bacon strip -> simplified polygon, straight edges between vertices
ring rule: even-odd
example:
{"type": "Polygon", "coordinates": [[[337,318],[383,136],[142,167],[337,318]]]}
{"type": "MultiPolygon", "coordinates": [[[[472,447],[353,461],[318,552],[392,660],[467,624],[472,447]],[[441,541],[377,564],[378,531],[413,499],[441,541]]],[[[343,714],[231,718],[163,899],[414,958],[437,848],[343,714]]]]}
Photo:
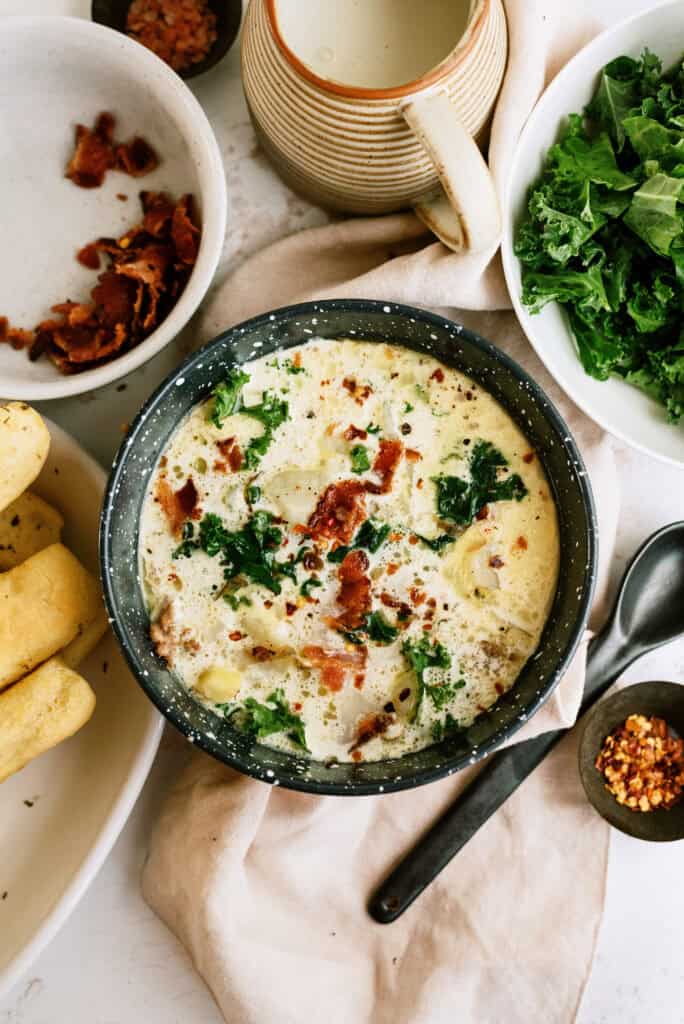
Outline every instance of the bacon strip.
{"type": "Polygon", "coordinates": [[[402,441],[384,439],[380,441],[379,450],[375,458],[372,469],[380,478],[380,484],[376,484],[369,481],[365,482],[365,489],[371,494],[387,494],[391,489],[393,480],[403,449],[402,441]]]}
{"type": "Polygon", "coordinates": [[[351,652],[327,650],[317,645],[306,645],[301,652],[302,658],[320,671],[322,684],[332,691],[339,691],[343,687],[347,674],[364,670],[367,662],[367,648],[360,646],[351,652]]]}
{"type": "Polygon", "coordinates": [[[156,498],[168,520],[171,531],[174,536],[179,536],[185,521],[194,516],[196,510],[198,494],[191,476],[179,491],[173,491],[166,477],[159,477],[156,488],[156,498]]]}
{"type": "Polygon", "coordinates": [[[350,542],[358,527],[366,518],[364,486],[360,481],[345,480],[329,485],[319,500],[307,524],[310,535],[317,539],[328,539],[344,545],[350,542]]]}
{"type": "Polygon", "coordinates": [[[338,576],[341,585],[337,598],[338,604],[345,610],[337,621],[344,628],[352,630],[362,625],[371,608],[371,583],[366,573],[369,567],[368,557],[363,550],[357,549],[348,552],[338,569],[338,576]]]}

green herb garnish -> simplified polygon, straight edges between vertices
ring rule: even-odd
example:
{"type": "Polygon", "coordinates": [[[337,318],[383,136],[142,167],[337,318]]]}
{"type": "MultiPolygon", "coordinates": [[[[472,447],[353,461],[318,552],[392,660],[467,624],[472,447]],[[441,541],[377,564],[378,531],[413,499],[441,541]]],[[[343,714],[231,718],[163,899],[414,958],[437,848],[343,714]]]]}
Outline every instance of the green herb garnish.
{"type": "Polygon", "coordinates": [[[443,721],[438,720],[433,723],[431,730],[431,734],[433,741],[438,742],[445,738],[463,730],[457,720],[448,712],[443,721]]]}
{"type": "Polygon", "coordinates": [[[283,689],[277,689],[268,696],[264,704],[249,696],[240,707],[234,709],[229,716],[239,730],[253,735],[257,739],[262,739],[274,734],[284,732],[295,745],[308,753],[304,723],[300,715],[294,714],[287,703],[283,689]]]}
{"type": "Polygon", "coordinates": [[[660,59],[646,50],[639,61],[623,55],[604,66],[595,95],[582,116],[571,114],[557,143],[549,149],[542,173],[528,195],[528,216],[518,230],[514,249],[522,264],[522,300],[532,313],[538,313],[548,302],[556,301],[565,309],[584,371],[599,381],[616,374],[662,403],[671,422],[678,422],[684,413],[684,348],[681,331],[681,313],[684,302],[684,67],[681,60],[663,75],[660,59]]]}
{"type": "Polygon", "coordinates": [[[307,372],[304,366],[295,364],[290,358],[284,360],[283,366],[288,374],[295,375],[305,373],[307,372]]]}
{"type": "Polygon", "coordinates": [[[257,467],[261,459],[272,443],[274,430],[289,418],[289,409],[288,404],[285,400],[281,400],[271,393],[262,392],[262,402],[258,405],[243,407],[240,411],[244,414],[256,419],[264,425],[264,433],[258,437],[251,440],[246,448],[244,461],[246,469],[253,469],[257,467]]]}
{"type": "Polygon", "coordinates": [[[414,406],[410,403],[407,401],[404,406],[403,410],[404,414],[407,414],[413,411],[414,411],[414,406]]]}
{"type": "Polygon", "coordinates": [[[256,485],[249,485],[246,490],[246,497],[249,504],[255,504],[260,500],[262,492],[260,487],[256,485]]]}
{"type": "Polygon", "coordinates": [[[432,643],[427,637],[423,637],[420,641],[414,642],[407,640],[402,644],[402,652],[406,660],[416,675],[417,683],[416,699],[410,721],[415,721],[418,717],[426,686],[424,676],[427,669],[432,667],[447,669],[451,667],[451,656],[444,646],[437,642],[432,643]]]}
{"type": "Polygon", "coordinates": [[[358,474],[362,473],[370,469],[370,461],[367,448],[362,445],[355,445],[350,452],[352,471],[358,474]]]}
{"type": "Polygon", "coordinates": [[[365,429],[368,434],[375,435],[380,433],[381,427],[370,422],[365,429]]]}
{"type": "Polygon", "coordinates": [[[288,402],[278,399],[273,393],[263,392],[261,403],[248,407],[243,405],[242,394],[244,386],[251,377],[238,368],[231,368],[227,378],[216,386],[213,392],[213,400],[209,417],[216,427],[220,428],[225,418],[238,413],[257,419],[264,427],[263,434],[251,440],[248,444],[244,454],[244,465],[246,469],[255,469],[270,446],[275,429],[289,418],[288,402]]]}
{"type": "Polygon", "coordinates": [[[478,441],[473,449],[469,465],[470,479],[466,481],[460,477],[441,475],[432,478],[437,488],[437,510],[440,518],[452,521],[460,526],[468,526],[484,506],[491,502],[503,500],[521,500],[529,493],[518,473],[501,478],[498,471],[508,466],[507,460],[490,442],[478,441]]]}
{"type": "Polygon", "coordinates": [[[429,548],[437,553],[441,553],[444,548],[455,541],[457,538],[449,534],[441,534],[434,538],[427,538],[419,534],[415,534],[422,543],[429,548]]]}
{"type": "Polygon", "coordinates": [[[318,588],[323,586],[322,582],[316,576],[312,576],[303,582],[300,588],[300,592],[303,597],[311,597],[310,591],[314,588],[318,588]]]}
{"type": "Polygon", "coordinates": [[[367,550],[371,553],[376,553],[391,532],[391,525],[384,523],[378,523],[372,518],[368,518],[360,527],[351,545],[338,547],[328,553],[327,560],[334,563],[341,563],[350,550],[362,548],[367,550]]]}
{"type": "Polygon", "coordinates": [[[358,645],[363,645],[368,639],[377,644],[386,645],[392,643],[398,637],[398,629],[389,623],[380,611],[375,611],[364,617],[363,622],[353,630],[339,630],[340,634],[349,642],[358,645]]]}
{"type": "Polygon", "coordinates": [[[209,418],[217,428],[221,427],[224,419],[240,411],[242,403],[242,393],[244,386],[250,379],[249,375],[236,366],[229,370],[227,377],[215,387],[212,394],[213,402],[210,411],[209,418]]]}
{"type": "Polygon", "coordinates": [[[380,611],[374,611],[368,617],[364,629],[367,632],[369,639],[376,643],[384,645],[392,643],[398,637],[398,630],[388,622],[380,611]]]}
{"type": "Polygon", "coordinates": [[[446,706],[454,697],[455,693],[466,686],[465,680],[459,679],[458,681],[452,682],[447,681],[441,684],[433,685],[425,684],[424,689],[425,695],[429,697],[436,709],[440,710],[446,706]]]}
{"type": "Polygon", "coordinates": [[[211,558],[220,554],[225,581],[229,582],[240,576],[245,576],[253,582],[262,584],[275,594],[281,594],[279,579],[286,576],[296,582],[295,562],[293,557],[284,562],[277,561],[275,556],[280,547],[283,535],[281,530],[273,524],[273,515],[265,511],[256,511],[240,530],[233,532],[226,529],[220,517],[214,514],[207,514],[201,521],[197,538],[189,534],[174,553],[174,557],[190,557],[194,551],[201,550],[211,558]]]}

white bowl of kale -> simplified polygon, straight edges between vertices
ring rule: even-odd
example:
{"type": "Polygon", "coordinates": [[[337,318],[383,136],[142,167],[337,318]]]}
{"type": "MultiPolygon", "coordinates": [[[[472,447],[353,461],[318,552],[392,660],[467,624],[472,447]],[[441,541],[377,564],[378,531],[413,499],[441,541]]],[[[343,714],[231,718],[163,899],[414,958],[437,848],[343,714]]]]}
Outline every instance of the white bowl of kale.
{"type": "Polygon", "coordinates": [[[675,1],[628,20],[596,38],[562,70],[544,94],[524,128],[514,159],[505,200],[504,266],[513,304],[526,334],[543,362],[571,398],[602,427],[640,450],[671,463],[684,464],[684,105],[684,4],[675,1]]]}

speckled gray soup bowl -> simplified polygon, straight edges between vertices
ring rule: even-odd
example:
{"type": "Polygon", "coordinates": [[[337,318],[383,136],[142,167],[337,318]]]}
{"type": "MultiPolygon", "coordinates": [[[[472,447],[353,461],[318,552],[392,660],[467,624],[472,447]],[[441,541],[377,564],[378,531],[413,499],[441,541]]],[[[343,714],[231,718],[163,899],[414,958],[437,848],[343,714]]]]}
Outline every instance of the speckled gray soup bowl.
{"type": "Polygon", "coordinates": [[[512,736],[538,710],[556,687],[579,643],[590,608],[596,569],[597,545],[594,505],[585,467],[568,428],[543,392],[518,365],[488,342],[454,322],[411,307],[363,301],[343,300],[298,305],[266,314],[227,331],[185,360],[151,397],[134,420],[115,460],[104,501],[100,542],[104,592],[113,627],[130,666],[143,689],[166,718],[200,748],[234,768],[266,782],[315,793],[357,795],[397,791],[436,780],[484,757],[512,736]],[[527,663],[513,688],[464,732],[416,753],[377,762],[329,764],[275,751],[239,733],[230,724],[196,701],[154,652],[149,637],[149,621],[142,594],[138,568],[138,537],[142,504],[156,463],[177,426],[194,404],[206,399],[230,366],[305,342],[314,336],[397,343],[431,355],[471,376],[499,400],[525,433],[544,465],[557,504],[560,526],[560,573],[555,599],[537,651],[527,663]]]}

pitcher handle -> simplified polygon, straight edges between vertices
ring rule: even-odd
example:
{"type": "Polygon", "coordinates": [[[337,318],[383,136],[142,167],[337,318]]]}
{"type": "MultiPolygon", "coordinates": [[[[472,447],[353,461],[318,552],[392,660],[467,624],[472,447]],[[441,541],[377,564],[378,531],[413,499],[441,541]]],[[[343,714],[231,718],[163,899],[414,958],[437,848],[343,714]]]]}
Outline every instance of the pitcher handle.
{"type": "Polygon", "coordinates": [[[435,197],[419,201],[414,204],[415,213],[445,245],[456,251],[466,249],[477,253],[497,245],[501,232],[501,221],[498,201],[490,171],[476,143],[463,124],[454,105],[445,92],[430,92],[409,99],[402,109],[404,118],[431,158],[444,191],[435,197]]]}

